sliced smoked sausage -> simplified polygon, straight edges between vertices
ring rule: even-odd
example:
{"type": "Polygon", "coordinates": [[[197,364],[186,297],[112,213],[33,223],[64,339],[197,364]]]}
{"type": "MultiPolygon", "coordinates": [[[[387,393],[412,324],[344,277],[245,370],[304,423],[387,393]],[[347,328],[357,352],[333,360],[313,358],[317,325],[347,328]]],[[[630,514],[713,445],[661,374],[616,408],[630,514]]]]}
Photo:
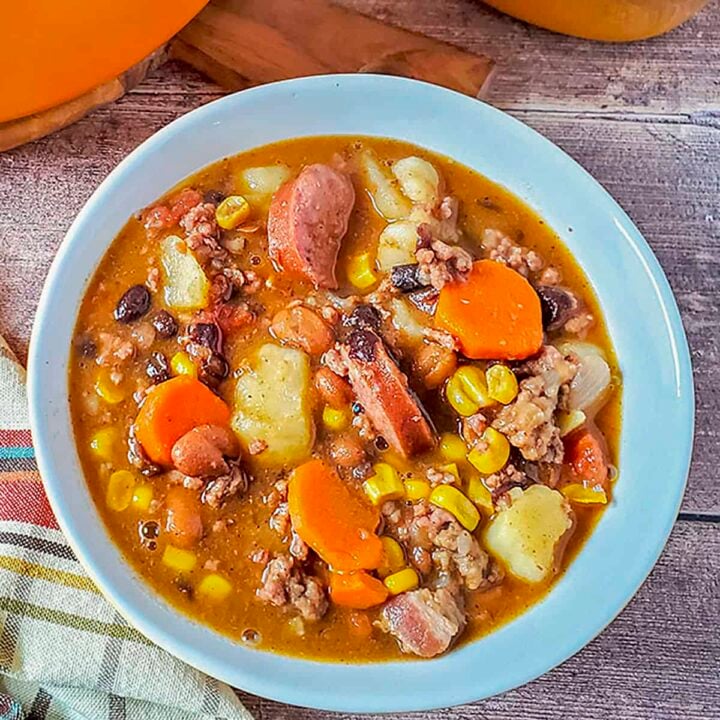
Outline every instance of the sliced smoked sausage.
{"type": "Polygon", "coordinates": [[[269,209],[268,230],[269,253],[272,259],[287,272],[307,277],[317,287],[335,289],[337,285],[335,266],[342,239],[347,231],[349,219],[355,202],[354,188],[348,175],[324,164],[314,164],[305,167],[295,179],[284,184],[274,195],[269,209]]]}
{"type": "Polygon", "coordinates": [[[332,370],[347,376],[353,391],[375,429],[395,451],[407,458],[431,448],[434,443],[434,434],[419,401],[410,388],[406,377],[389,354],[381,338],[373,331],[367,328],[351,331],[346,342],[326,354],[326,361],[332,370]]]}

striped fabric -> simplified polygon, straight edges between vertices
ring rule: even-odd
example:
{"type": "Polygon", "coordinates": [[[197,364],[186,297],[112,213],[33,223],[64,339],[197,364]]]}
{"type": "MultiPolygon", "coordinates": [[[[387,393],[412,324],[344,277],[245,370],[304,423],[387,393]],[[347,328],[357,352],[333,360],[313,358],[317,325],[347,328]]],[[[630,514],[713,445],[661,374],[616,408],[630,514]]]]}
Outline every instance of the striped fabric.
{"type": "Polygon", "coordinates": [[[59,530],[37,472],[28,425],[24,372],[0,337],[0,720],[251,720],[232,689],[195,670],[162,651],[128,625],[104,599],[82,569],[59,530]]]}

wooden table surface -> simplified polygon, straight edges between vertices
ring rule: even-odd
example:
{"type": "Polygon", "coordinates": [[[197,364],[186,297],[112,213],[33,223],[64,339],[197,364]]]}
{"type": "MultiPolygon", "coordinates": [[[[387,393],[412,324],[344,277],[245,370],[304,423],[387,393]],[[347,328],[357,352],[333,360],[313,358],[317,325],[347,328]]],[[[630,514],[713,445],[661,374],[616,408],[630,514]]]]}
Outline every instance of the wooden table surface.
{"type": "MultiPolygon", "coordinates": [[[[677,297],[692,351],[697,397],[697,417],[694,461],[682,510],[664,554],[646,583],[618,619],[597,639],[562,666],[529,685],[490,700],[421,717],[526,720],[620,718],[707,720],[720,717],[720,485],[716,469],[720,453],[720,3],[714,2],[694,20],[665,37],[631,45],[604,45],[562,37],[516,22],[469,0],[343,0],[344,4],[396,24],[494,56],[500,66],[487,100],[542,132],[585,166],[627,210],[658,255],[677,297]]],[[[129,96],[51,137],[0,156],[0,332],[24,359],[36,303],[51,259],[72,219],[101,179],[133,148],[171,120],[219,95],[218,87],[178,64],[162,67],[129,96]]],[[[294,709],[244,694],[244,700],[258,718],[317,720],[330,714],[294,709]]],[[[657,478],[657,494],[663,493],[663,478],[657,478]]]]}

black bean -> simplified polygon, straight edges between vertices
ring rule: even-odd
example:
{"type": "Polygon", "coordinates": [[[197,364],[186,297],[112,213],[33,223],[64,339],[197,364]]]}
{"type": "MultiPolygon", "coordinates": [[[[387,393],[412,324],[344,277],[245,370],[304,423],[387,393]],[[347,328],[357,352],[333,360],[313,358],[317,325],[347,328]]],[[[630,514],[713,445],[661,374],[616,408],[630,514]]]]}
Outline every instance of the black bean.
{"type": "Polygon", "coordinates": [[[254,255],[250,257],[250,261],[251,265],[255,266],[259,265],[262,261],[262,260],[259,255],[254,255]]]}
{"type": "Polygon", "coordinates": [[[434,315],[436,309],[439,296],[439,291],[433,287],[428,287],[410,292],[407,296],[410,301],[421,311],[429,315],[434,315]]]}
{"type": "Polygon", "coordinates": [[[92,359],[96,357],[97,353],[97,345],[89,336],[83,336],[76,341],[76,346],[77,350],[81,356],[92,359]]]}
{"type": "Polygon", "coordinates": [[[555,330],[560,328],[574,315],[578,308],[579,304],[575,295],[568,290],[560,287],[539,285],[535,289],[540,299],[541,305],[543,326],[548,330],[555,330]]]}
{"type": "Polygon", "coordinates": [[[170,367],[166,356],[160,352],[153,352],[146,364],[146,373],[153,383],[158,384],[167,381],[170,377],[170,367]]]}
{"type": "Polygon", "coordinates": [[[380,451],[384,451],[388,449],[389,445],[385,438],[381,436],[377,436],[374,442],[376,448],[380,451]]]}
{"type": "Polygon", "coordinates": [[[215,323],[194,323],[188,327],[188,334],[193,342],[208,348],[216,352],[221,352],[221,340],[222,336],[219,326],[215,323]]]}
{"type": "Polygon", "coordinates": [[[114,318],[118,321],[125,323],[130,323],[136,321],[146,313],[150,306],[151,299],[149,290],[143,285],[135,285],[127,290],[118,302],[114,312],[114,318]]]}
{"type": "Polygon", "coordinates": [[[375,360],[376,356],[376,346],[381,342],[378,336],[370,330],[361,329],[355,330],[349,335],[348,339],[349,355],[352,359],[356,359],[365,362],[371,362],[375,360]]]}
{"type": "Polygon", "coordinates": [[[208,190],[204,195],[204,202],[208,203],[212,203],[217,205],[221,203],[225,198],[225,194],[218,190],[208,190]]]}
{"type": "Polygon", "coordinates": [[[394,266],[391,271],[391,281],[393,286],[405,293],[417,290],[426,286],[419,278],[419,266],[416,262],[415,264],[407,264],[394,266]]]}
{"type": "Polygon", "coordinates": [[[198,371],[198,377],[202,382],[211,387],[215,387],[228,376],[230,368],[226,359],[221,355],[213,352],[211,356],[203,360],[198,371]]]}
{"type": "Polygon", "coordinates": [[[379,330],[381,323],[381,317],[379,311],[371,305],[365,304],[361,304],[354,308],[351,314],[343,318],[343,324],[358,328],[365,328],[375,330],[379,330]]]}
{"type": "Polygon", "coordinates": [[[166,310],[160,310],[153,316],[152,323],[153,326],[160,337],[166,339],[170,338],[176,335],[178,331],[178,324],[175,318],[166,310]]]}
{"type": "Polygon", "coordinates": [[[149,540],[153,540],[159,538],[160,531],[159,524],[155,521],[147,521],[140,524],[140,535],[142,539],[149,540]]]}

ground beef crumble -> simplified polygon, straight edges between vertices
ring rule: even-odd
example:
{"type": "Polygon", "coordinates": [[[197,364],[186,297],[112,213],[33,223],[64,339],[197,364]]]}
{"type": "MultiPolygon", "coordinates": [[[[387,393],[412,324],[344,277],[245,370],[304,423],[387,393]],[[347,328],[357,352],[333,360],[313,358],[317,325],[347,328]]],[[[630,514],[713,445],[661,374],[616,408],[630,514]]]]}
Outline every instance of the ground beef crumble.
{"type": "Polygon", "coordinates": [[[324,587],[320,581],[315,577],[306,573],[295,558],[291,555],[281,554],[270,560],[263,571],[261,587],[256,592],[258,598],[262,601],[278,607],[288,606],[293,608],[306,620],[320,620],[328,610],[328,601],[324,587]]]}
{"type": "MultiPolygon", "coordinates": [[[[499,230],[489,228],[484,231],[482,246],[487,258],[506,265],[525,277],[541,272],[545,267],[544,261],[539,254],[532,250],[513,243],[509,236],[499,230]]],[[[558,274],[556,270],[555,273],[549,273],[547,278],[556,279],[555,285],[559,280],[558,274]]]]}
{"type": "Polygon", "coordinates": [[[545,345],[537,357],[519,366],[516,371],[519,376],[528,375],[520,382],[518,395],[512,403],[500,409],[491,426],[504,434],[512,445],[517,448],[526,460],[551,463],[561,463],[563,456],[563,448],[559,429],[555,422],[555,412],[569,383],[577,372],[577,366],[561,354],[554,346],[545,345]]]}
{"type": "Polygon", "coordinates": [[[499,581],[502,576],[496,565],[480,546],[476,538],[461,526],[457,520],[447,511],[423,501],[411,505],[403,502],[392,501],[385,504],[382,509],[386,529],[406,547],[409,557],[417,569],[424,575],[431,575],[433,583],[439,587],[456,587],[461,584],[469,590],[488,589],[499,581]]]}

